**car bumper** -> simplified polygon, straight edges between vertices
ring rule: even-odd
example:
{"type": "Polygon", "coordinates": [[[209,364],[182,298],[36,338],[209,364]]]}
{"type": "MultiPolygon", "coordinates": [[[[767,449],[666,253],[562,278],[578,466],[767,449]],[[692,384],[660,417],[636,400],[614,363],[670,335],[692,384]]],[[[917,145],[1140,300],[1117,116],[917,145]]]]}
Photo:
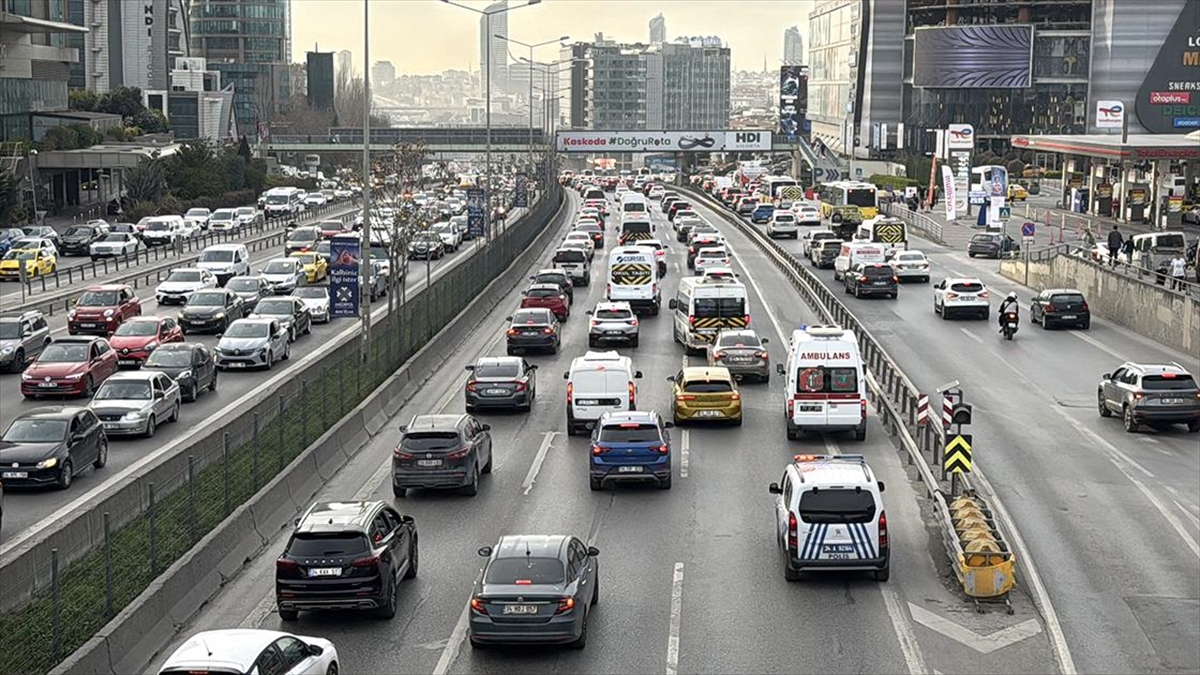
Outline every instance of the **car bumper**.
{"type": "Polygon", "coordinates": [[[662,484],[671,480],[672,472],[669,454],[665,460],[658,464],[632,464],[627,466],[637,466],[642,470],[631,472],[620,470],[624,467],[609,464],[599,465],[593,464],[590,471],[590,478],[599,481],[602,487],[618,483],[647,483],[662,484]]]}
{"type": "Polygon", "coordinates": [[[94,250],[94,249],[89,252],[90,256],[94,258],[109,258],[121,256],[127,253],[123,250],[116,250],[110,249],[94,250]]]}
{"type": "Polygon", "coordinates": [[[885,286],[860,286],[856,287],[856,292],[862,296],[890,295],[898,293],[898,289],[896,285],[890,284],[885,286]]]}
{"type": "Polygon", "coordinates": [[[466,405],[473,408],[506,408],[524,406],[530,403],[529,392],[525,391],[515,392],[504,395],[487,395],[477,392],[465,392],[465,399],[466,405]]]}
{"type": "Polygon", "coordinates": [[[548,622],[534,624],[528,623],[496,623],[491,617],[471,611],[469,624],[469,632],[471,639],[477,642],[492,644],[560,644],[572,642],[579,638],[582,630],[581,610],[577,610],[569,616],[554,616],[548,622]]]}
{"type": "Polygon", "coordinates": [[[715,366],[724,367],[733,375],[743,377],[748,376],[765,379],[770,377],[770,362],[760,360],[749,363],[733,363],[726,360],[717,360],[713,362],[715,366]]]}
{"type": "Polygon", "coordinates": [[[930,273],[929,269],[896,269],[895,272],[896,276],[900,279],[913,279],[911,278],[927,279],[930,277],[930,273]]]}
{"type": "Polygon", "coordinates": [[[324,586],[315,580],[276,582],[276,601],[279,609],[297,611],[328,610],[369,610],[383,606],[386,601],[382,591],[379,575],[365,577],[359,582],[347,580],[337,580],[336,587],[324,586]]]}
{"type": "Polygon", "coordinates": [[[638,338],[639,334],[637,330],[630,330],[628,331],[619,331],[615,333],[611,331],[605,331],[589,332],[589,341],[595,343],[604,343],[608,342],[627,343],[632,342],[638,338]]]}
{"type": "Polygon", "coordinates": [[[88,255],[90,251],[90,244],[86,245],[64,245],[60,249],[64,255],[88,255]]]}
{"type": "Polygon", "coordinates": [[[787,564],[789,568],[796,571],[811,570],[840,571],[852,571],[861,570],[866,571],[883,569],[889,566],[889,552],[885,551],[881,556],[874,558],[846,560],[802,559],[794,557],[789,553],[787,564]]]}
{"type": "Polygon", "coordinates": [[[53,380],[49,386],[43,386],[44,380],[37,380],[21,381],[21,392],[23,396],[65,396],[82,395],[85,388],[85,378],[73,381],[53,380]]]}
{"type": "Polygon", "coordinates": [[[674,417],[678,420],[695,421],[699,422],[704,421],[718,422],[725,421],[737,421],[742,419],[742,407],[740,403],[721,407],[695,407],[674,405],[673,410],[674,417]]]}
{"type": "Polygon", "coordinates": [[[994,248],[968,248],[968,254],[971,255],[994,257],[999,257],[999,250],[994,248]]]}
{"type": "Polygon", "coordinates": [[[68,321],[68,332],[72,335],[97,335],[106,337],[116,330],[118,324],[114,321],[110,320],[99,320],[95,321],[68,321]]]}
{"type": "Polygon", "coordinates": [[[49,469],[38,469],[31,467],[21,467],[7,468],[0,473],[0,479],[6,488],[20,488],[43,487],[53,484],[58,481],[60,474],[60,467],[57,466],[49,469]],[[23,474],[25,477],[17,477],[23,474]]]}
{"type": "Polygon", "coordinates": [[[1064,324],[1081,325],[1090,323],[1090,311],[1077,311],[1079,312],[1048,313],[1044,315],[1043,320],[1049,324],[1064,324]]]}
{"type": "Polygon", "coordinates": [[[956,315],[971,314],[986,317],[990,315],[990,305],[982,304],[957,304],[953,305],[943,305],[943,315],[949,316],[956,315]]]}
{"type": "Polygon", "coordinates": [[[550,349],[556,346],[556,340],[551,336],[531,338],[516,337],[507,339],[507,347],[513,349],[550,349]]]}
{"type": "Polygon", "coordinates": [[[206,331],[213,331],[221,329],[225,324],[225,319],[206,319],[186,318],[180,317],[178,322],[182,328],[191,331],[201,332],[206,331]]]}
{"type": "Polygon", "coordinates": [[[265,367],[267,363],[266,351],[260,354],[250,355],[225,355],[218,353],[215,357],[215,365],[219,368],[237,369],[257,367],[265,367]]]}
{"type": "Polygon", "coordinates": [[[113,422],[107,421],[103,422],[103,428],[107,436],[119,436],[142,435],[146,433],[148,424],[148,417],[139,420],[129,421],[117,421],[113,422]]]}
{"type": "Polygon", "coordinates": [[[1139,422],[1186,423],[1196,420],[1200,420],[1200,407],[1190,408],[1172,408],[1164,410],[1155,410],[1148,406],[1139,406],[1134,408],[1133,415],[1135,420],[1139,422]]]}
{"type": "Polygon", "coordinates": [[[170,294],[162,293],[155,296],[156,302],[160,305],[182,305],[186,303],[190,294],[170,294]]]}
{"type": "Polygon", "coordinates": [[[149,352],[141,350],[132,350],[128,353],[118,353],[118,366],[122,367],[139,368],[148,357],[149,352]]]}
{"type": "Polygon", "coordinates": [[[439,470],[423,470],[417,471],[393,467],[392,475],[394,487],[409,489],[455,489],[469,484],[473,478],[473,474],[465,466],[460,468],[439,470]]]}

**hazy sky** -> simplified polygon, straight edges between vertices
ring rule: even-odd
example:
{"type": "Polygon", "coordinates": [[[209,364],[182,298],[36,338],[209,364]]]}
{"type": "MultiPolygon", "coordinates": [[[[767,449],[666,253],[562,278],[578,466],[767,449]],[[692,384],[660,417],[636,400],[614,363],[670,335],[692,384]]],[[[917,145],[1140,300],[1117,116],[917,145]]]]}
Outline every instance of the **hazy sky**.
{"type": "MultiPolygon", "coordinates": [[[[533,44],[568,34],[573,41],[590,41],[596,31],[622,42],[648,41],[648,21],[660,12],[665,16],[668,41],[680,36],[718,35],[730,46],[734,70],[761,69],[765,57],[771,68],[780,65],[784,29],[798,24],[807,49],[807,19],[813,0],[543,0],[540,4],[511,10],[508,15],[510,37],[533,44]]],[[[479,70],[479,15],[435,0],[371,0],[371,61],[391,60],[399,74],[432,74],[450,68],[479,70]]],[[[292,0],[294,62],[304,62],[304,54],[318,45],[321,51],[351,50],[357,72],[362,70],[363,0],[292,0]]],[[[537,60],[555,59],[556,47],[549,46],[534,52],[537,60]]],[[[482,10],[488,2],[466,0],[462,3],[482,10]]],[[[510,7],[519,7],[525,0],[509,0],[510,7]]],[[[523,47],[516,54],[528,54],[523,47]]]]}

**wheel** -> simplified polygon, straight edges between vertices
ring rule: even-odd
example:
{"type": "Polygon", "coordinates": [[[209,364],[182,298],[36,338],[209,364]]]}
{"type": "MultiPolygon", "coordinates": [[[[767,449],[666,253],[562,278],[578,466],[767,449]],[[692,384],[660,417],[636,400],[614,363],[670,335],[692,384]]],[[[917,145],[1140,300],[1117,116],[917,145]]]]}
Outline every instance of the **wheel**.
{"type": "Polygon", "coordinates": [[[177,402],[173,409],[171,415],[168,420],[170,422],[178,422],[180,410],[180,406],[177,402]]]}
{"type": "Polygon", "coordinates": [[[639,339],[638,337],[634,337],[630,344],[631,348],[637,348],[639,345],[639,339]]]}
{"type": "Polygon", "coordinates": [[[594,348],[597,346],[595,341],[589,337],[588,342],[588,347],[590,348],[594,348]]]}
{"type": "Polygon", "coordinates": [[[581,631],[578,638],[570,643],[569,642],[569,648],[579,650],[586,648],[588,628],[588,619],[586,609],[582,621],[581,631]]]}
{"type": "Polygon", "coordinates": [[[740,427],[742,426],[743,422],[743,417],[740,417],[733,421],[733,426],[740,427]]]}
{"type": "Polygon", "coordinates": [[[376,616],[381,619],[388,620],[392,619],[395,615],[396,611],[398,588],[394,580],[389,583],[389,590],[384,604],[376,609],[376,616]]]}
{"type": "Polygon", "coordinates": [[[417,537],[414,535],[411,541],[409,553],[409,567],[404,576],[404,579],[415,579],[418,573],[419,559],[419,543],[417,537]]]}
{"type": "Polygon", "coordinates": [[[266,368],[269,371],[273,369],[274,361],[274,354],[269,348],[268,350],[266,368]]]}
{"type": "Polygon", "coordinates": [[[1097,402],[1099,415],[1104,418],[1108,418],[1112,416],[1112,411],[1108,408],[1102,391],[1097,391],[1097,402]]]}
{"type": "Polygon", "coordinates": [[[593,586],[593,591],[591,601],[590,599],[590,604],[594,606],[599,603],[599,584],[600,586],[598,572],[593,586]]]}
{"type": "Polygon", "coordinates": [[[288,334],[288,342],[289,344],[293,342],[297,339],[297,334],[294,327],[289,329],[288,334]]]}
{"type": "Polygon", "coordinates": [[[83,397],[87,398],[91,398],[94,393],[94,383],[90,374],[85,379],[85,384],[83,392],[83,397]]]}
{"type": "Polygon", "coordinates": [[[786,431],[787,440],[797,440],[799,437],[799,430],[789,427],[786,431]]]}
{"type": "Polygon", "coordinates": [[[847,284],[845,285],[844,286],[844,293],[847,294],[851,294],[851,290],[850,286],[847,284]]]}
{"type": "Polygon", "coordinates": [[[969,252],[968,254],[970,258],[972,258],[976,257],[976,254],[974,253],[969,252]]]}
{"type": "Polygon", "coordinates": [[[280,608],[282,609],[278,609],[278,615],[282,621],[297,621],[299,612],[296,610],[289,610],[280,608]]]}
{"type": "Polygon", "coordinates": [[[512,356],[516,354],[516,350],[514,348],[510,347],[506,347],[506,352],[508,356],[512,356]]]}
{"type": "Polygon", "coordinates": [[[73,466],[71,460],[67,458],[64,462],[60,470],[58,478],[55,485],[58,490],[65,490],[69,488],[73,481],[73,466]]]}
{"type": "Polygon", "coordinates": [[[96,469],[102,468],[106,465],[108,456],[108,444],[106,438],[100,438],[97,457],[93,463],[93,467],[96,469]]]}
{"type": "Polygon", "coordinates": [[[854,291],[854,296],[857,300],[862,298],[861,289],[862,288],[856,287],[854,291]]]}
{"type": "Polygon", "coordinates": [[[1090,320],[1081,324],[1080,327],[1083,330],[1089,330],[1090,328],[1090,320]]]}
{"type": "Polygon", "coordinates": [[[311,319],[306,325],[304,331],[303,330],[303,335],[310,335],[312,331],[312,324],[311,319]]]}
{"type": "Polygon", "coordinates": [[[872,572],[874,580],[881,582],[887,582],[890,576],[890,563],[887,564],[881,569],[872,572]]]}
{"type": "Polygon", "coordinates": [[[668,475],[665,479],[659,482],[658,487],[661,490],[670,490],[672,486],[672,476],[668,475]]]}
{"type": "Polygon", "coordinates": [[[489,453],[488,459],[482,469],[482,474],[491,474],[493,467],[494,453],[489,453]]]}
{"type": "Polygon", "coordinates": [[[14,357],[14,369],[19,372],[23,370],[26,366],[25,354],[22,348],[18,348],[14,357]]]}
{"type": "Polygon", "coordinates": [[[801,573],[797,570],[793,569],[785,558],[784,567],[784,575],[785,581],[792,582],[799,581],[801,578],[801,573]]]}
{"type": "Polygon", "coordinates": [[[192,385],[183,389],[181,397],[184,402],[190,403],[196,401],[198,394],[198,389],[197,385],[192,385]]]}
{"type": "Polygon", "coordinates": [[[867,436],[867,431],[865,425],[863,427],[855,430],[855,441],[865,441],[867,436]]]}
{"type": "Polygon", "coordinates": [[[326,668],[326,675],[338,675],[339,671],[337,662],[333,662],[326,668]]]}
{"type": "Polygon", "coordinates": [[[1127,404],[1123,410],[1123,419],[1124,427],[1127,433],[1135,433],[1138,431],[1140,424],[1135,419],[1131,408],[1127,404]]]}
{"type": "Polygon", "coordinates": [[[1050,327],[1048,321],[1047,322],[1044,318],[1041,323],[1042,330],[1049,330],[1050,327]]]}
{"type": "Polygon", "coordinates": [[[156,427],[156,422],[155,418],[152,414],[147,421],[147,425],[144,434],[145,438],[151,438],[155,435],[156,427]]]}
{"type": "Polygon", "coordinates": [[[405,498],[408,489],[397,486],[393,484],[393,493],[395,497],[400,498],[405,498]]]}
{"type": "Polygon", "coordinates": [[[480,469],[477,463],[476,463],[473,470],[471,482],[467,485],[460,488],[460,493],[466,496],[476,496],[478,492],[479,481],[480,477],[480,469]]]}
{"type": "Polygon", "coordinates": [[[214,370],[208,388],[209,392],[216,392],[218,385],[218,371],[214,370]]]}
{"type": "Polygon", "coordinates": [[[1195,433],[1200,432],[1200,420],[1194,420],[1187,423],[1187,428],[1190,433],[1195,433]]]}
{"type": "Polygon", "coordinates": [[[284,353],[282,359],[285,361],[290,360],[290,344],[285,345],[284,353]]]}

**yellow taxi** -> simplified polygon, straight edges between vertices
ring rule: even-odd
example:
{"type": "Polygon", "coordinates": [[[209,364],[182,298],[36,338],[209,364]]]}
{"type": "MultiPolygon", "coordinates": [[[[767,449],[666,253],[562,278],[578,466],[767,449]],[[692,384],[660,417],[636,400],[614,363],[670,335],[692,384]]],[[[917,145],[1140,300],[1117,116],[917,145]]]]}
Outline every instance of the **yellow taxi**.
{"type": "Polygon", "coordinates": [[[676,424],[686,422],[719,421],[730,422],[739,427],[742,423],[742,402],[733,376],[726,367],[686,367],[667,379],[673,383],[672,408],[673,419],[676,424]]]}
{"type": "Polygon", "coordinates": [[[1008,189],[1008,195],[1007,199],[1010,201],[1024,201],[1028,199],[1029,195],[1028,190],[1024,187],[1018,184],[1010,183],[1008,189]]]}
{"type": "Polygon", "coordinates": [[[306,274],[306,281],[311,284],[326,278],[328,271],[328,263],[325,257],[314,251],[309,252],[295,252],[291,254],[291,257],[299,259],[306,274]]]}
{"type": "Polygon", "coordinates": [[[19,280],[21,265],[24,264],[27,278],[33,278],[54,273],[56,269],[56,257],[48,251],[41,249],[12,249],[6,253],[0,261],[0,279],[9,280],[19,280]]]}

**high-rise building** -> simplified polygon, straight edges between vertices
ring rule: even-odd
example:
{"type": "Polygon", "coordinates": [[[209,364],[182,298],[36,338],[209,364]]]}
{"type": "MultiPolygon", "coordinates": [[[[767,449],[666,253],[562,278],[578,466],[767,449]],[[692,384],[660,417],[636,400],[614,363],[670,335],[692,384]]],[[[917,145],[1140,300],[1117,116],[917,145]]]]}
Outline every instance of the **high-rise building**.
{"type": "Polygon", "coordinates": [[[664,16],[660,13],[649,21],[649,41],[652,45],[666,42],[666,29],[664,16]]]}
{"type": "Polygon", "coordinates": [[[355,71],[352,54],[349,50],[341,50],[336,53],[336,67],[335,76],[339,81],[352,79],[355,73],[355,71]]]}
{"type": "Polygon", "coordinates": [[[254,130],[257,122],[268,122],[291,96],[290,57],[291,24],[290,19],[290,4],[285,0],[206,0],[191,3],[189,19],[192,56],[206,59],[208,69],[220,72],[223,84],[234,86],[236,116],[239,127],[245,130],[254,130]]]}
{"type": "Polygon", "coordinates": [[[371,73],[371,81],[372,87],[388,87],[393,83],[396,77],[396,71],[394,65],[389,61],[378,61],[372,66],[371,73]]]}
{"type": "Polygon", "coordinates": [[[169,85],[171,68],[176,58],[185,57],[189,54],[187,12],[184,0],[111,0],[104,2],[89,0],[66,0],[67,15],[70,22],[89,29],[87,33],[66,36],[67,46],[79,49],[80,59],[71,66],[70,87],[74,89],[89,89],[100,94],[122,86],[164,90],[169,85]]]}
{"type": "Polygon", "coordinates": [[[85,33],[86,29],[68,22],[65,2],[61,0],[32,0],[18,3],[0,2],[0,48],[4,52],[3,67],[0,74],[0,140],[28,139],[41,140],[33,127],[33,117],[39,111],[65,111],[68,107],[68,81],[71,64],[79,59],[78,49],[64,46],[64,36],[85,33]]]}
{"type": "Polygon", "coordinates": [[[177,58],[170,74],[170,89],[165,91],[143,91],[143,98],[147,107],[161,111],[169,121],[174,138],[181,140],[201,138],[218,141],[236,138],[238,131],[234,114],[234,93],[232,85],[222,86],[220,72],[209,70],[204,58],[177,58]]]}
{"type": "Polygon", "coordinates": [[[661,67],[656,66],[653,51],[649,52],[648,88],[650,111],[660,104],[663,110],[661,124],[647,127],[664,130],[721,129],[727,128],[729,120],[731,87],[731,53],[727,47],[693,43],[673,42],[661,44],[661,67]],[[656,81],[661,81],[662,93],[660,97],[653,88],[656,81]]]}
{"type": "Polygon", "coordinates": [[[307,99],[309,108],[328,110],[334,108],[335,90],[334,57],[333,52],[323,52],[309,51],[306,56],[306,69],[307,99]]]}
{"type": "Polygon", "coordinates": [[[501,0],[485,8],[483,15],[479,17],[481,90],[486,95],[490,81],[492,94],[509,93],[511,89],[508,74],[508,50],[510,45],[506,40],[496,37],[497,35],[507,38],[508,34],[507,10],[507,0],[501,0]],[[487,62],[489,43],[490,45],[490,68],[487,62]]]}
{"type": "Polygon", "coordinates": [[[797,26],[792,26],[784,31],[784,39],[783,48],[782,65],[789,66],[803,65],[804,58],[802,37],[797,26]]]}

